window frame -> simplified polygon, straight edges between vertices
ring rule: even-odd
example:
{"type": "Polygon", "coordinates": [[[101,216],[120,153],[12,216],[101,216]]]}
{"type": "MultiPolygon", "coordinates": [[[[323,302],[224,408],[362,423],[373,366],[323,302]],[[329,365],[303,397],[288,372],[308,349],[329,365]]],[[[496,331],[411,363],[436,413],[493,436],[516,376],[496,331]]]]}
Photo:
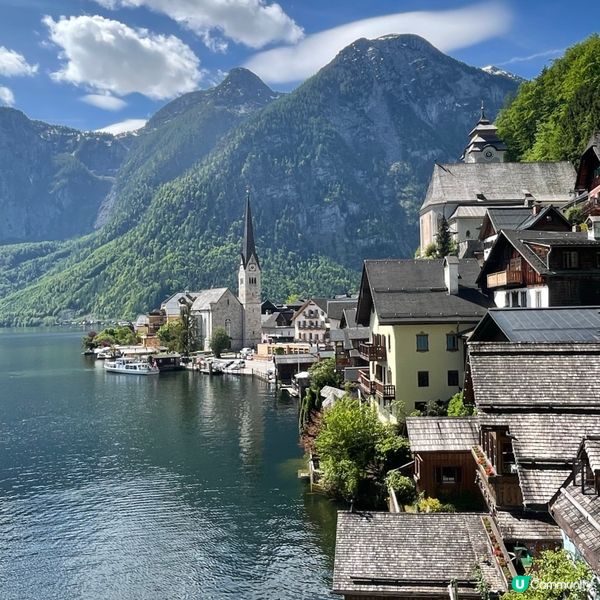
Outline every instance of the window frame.
{"type": "Polygon", "coordinates": [[[417,334],[416,335],[416,351],[419,352],[428,352],[429,350],[429,338],[428,334],[424,333],[419,333],[417,334]],[[419,341],[424,339],[425,341],[425,348],[420,348],[419,345],[419,341]]]}
{"type": "Polygon", "coordinates": [[[448,387],[459,387],[460,385],[460,374],[459,370],[448,370],[447,373],[447,379],[448,387]],[[455,374],[456,379],[456,383],[451,383],[451,374],[453,375],[455,374]]]}
{"type": "Polygon", "coordinates": [[[419,388],[426,388],[430,386],[429,375],[429,371],[417,371],[417,384],[419,388]]]}

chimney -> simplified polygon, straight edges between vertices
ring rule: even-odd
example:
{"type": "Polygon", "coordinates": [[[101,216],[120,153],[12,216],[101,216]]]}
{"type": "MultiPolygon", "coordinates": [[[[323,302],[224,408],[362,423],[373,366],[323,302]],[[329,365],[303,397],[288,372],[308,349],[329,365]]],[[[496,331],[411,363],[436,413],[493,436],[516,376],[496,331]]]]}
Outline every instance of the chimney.
{"type": "Polygon", "coordinates": [[[459,261],[456,256],[446,256],[444,259],[444,275],[445,285],[448,294],[454,295],[458,294],[458,269],[459,261]]]}
{"type": "Polygon", "coordinates": [[[538,215],[540,212],[542,208],[541,203],[537,202],[536,201],[533,205],[533,210],[532,208],[533,215],[538,215]]]}
{"type": "Polygon", "coordinates": [[[523,190],[524,196],[524,206],[528,208],[532,208],[534,205],[534,198],[532,194],[527,190],[523,190]]]}

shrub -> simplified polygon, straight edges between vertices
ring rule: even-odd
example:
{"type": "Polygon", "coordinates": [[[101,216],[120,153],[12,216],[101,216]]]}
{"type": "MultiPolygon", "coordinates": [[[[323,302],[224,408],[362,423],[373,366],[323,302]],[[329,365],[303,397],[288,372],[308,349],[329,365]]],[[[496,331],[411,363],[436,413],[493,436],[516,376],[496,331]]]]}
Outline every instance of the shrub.
{"type": "Polygon", "coordinates": [[[394,490],[397,500],[400,505],[408,505],[415,502],[417,495],[414,480],[401,474],[397,471],[390,471],[386,476],[386,483],[388,487],[394,490]]]}

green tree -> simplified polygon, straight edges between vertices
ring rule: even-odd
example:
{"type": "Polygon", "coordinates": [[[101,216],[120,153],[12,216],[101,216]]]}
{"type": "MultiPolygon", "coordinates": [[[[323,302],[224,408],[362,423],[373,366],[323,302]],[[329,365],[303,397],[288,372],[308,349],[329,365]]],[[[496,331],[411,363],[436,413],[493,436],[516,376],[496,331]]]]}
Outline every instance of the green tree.
{"type": "Polygon", "coordinates": [[[458,417],[469,416],[473,414],[473,407],[464,404],[464,395],[462,391],[452,396],[449,402],[447,414],[451,417],[458,417]]]}
{"type": "Polygon", "coordinates": [[[587,585],[592,586],[593,574],[587,565],[581,561],[571,559],[570,555],[564,550],[558,551],[544,551],[539,558],[534,559],[531,575],[536,581],[536,585],[532,585],[524,592],[509,591],[502,596],[502,600],[561,600],[567,597],[571,600],[585,600],[589,598],[587,585]],[[563,585],[576,584],[572,589],[566,589],[553,585],[544,585],[558,583],[563,585]]]}
{"type": "Polygon", "coordinates": [[[397,436],[391,427],[384,425],[379,421],[375,408],[346,396],[337,401],[332,408],[325,412],[321,430],[316,439],[315,446],[320,458],[320,462],[323,473],[323,484],[327,492],[333,496],[347,500],[355,499],[359,504],[377,506],[384,500],[386,491],[384,477],[389,468],[391,455],[397,454],[402,443],[396,441],[397,436]]]}
{"type": "Polygon", "coordinates": [[[392,470],[386,476],[386,482],[387,486],[393,489],[396,495],[396,498],[401,506],[405,506],[414,503],[417,497],[417,494],[414,480],[412,478],[402,475],[396,470],[392,470]]]}
{"type": "Polygon", "coordinates": [[[319,392],[323,387],[327,386],[340,387],[342,384],[342,377],[335,369],[335,358],[326,358],[328,359],[321,360],[314,364],[309,368],[310,382],[312,387],[319,392]]]}
{"type": "Polygon", "coordinates": [[[191,312],[191,305],[186,303],[181,305],[181,314],[180,321],[181,323],[179,345],[178,351],[185,356],[188,356],[198,348],[199,343],[197,321],[191,312]]]}
{"type": "Polygon", "coordinates": [[[97,348],[98,344],[96,340],[97,334],[95,331],[90,331],[83,337],[82,344],[83,348],[87,350],[91,350],[97,348]]]}
{"type": "Polygon", "coordinates": [[[436,237],[437,258],[443,258],[451,254],[452,250],[452,237],[450,232],[449,225],[445,217],[443,217],[439,225],[436,237]]]}
{"type": "Polygon", "coordinates": [[[178,319],[176,321],[171,321],[161,326],[157,331],[157,335],[162,345],[166,346],[170,352],[179,351],[182,334],[182,324],[178,319]]]}
{"type": "Polygon", "coordinates": [[[210,341],[210,346],[213,352],[218,359],[221,356],[222,352],[230,347],[230,338],[226,331],[223,327],[217,327],[213,332],[210,341]]]}

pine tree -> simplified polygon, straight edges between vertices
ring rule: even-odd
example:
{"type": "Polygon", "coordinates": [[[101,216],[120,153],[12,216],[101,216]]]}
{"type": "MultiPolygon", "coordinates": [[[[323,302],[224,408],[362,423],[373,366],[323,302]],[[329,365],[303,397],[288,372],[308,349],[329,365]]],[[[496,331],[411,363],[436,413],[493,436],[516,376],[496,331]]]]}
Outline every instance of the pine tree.
{"type": "Polygon", "coordinates": [[[437,258],[443,258],[453,253],[453,245],[448,223],[445,217],[443,217],[440,223],[436,237],[437,253],[437,258]]]}

